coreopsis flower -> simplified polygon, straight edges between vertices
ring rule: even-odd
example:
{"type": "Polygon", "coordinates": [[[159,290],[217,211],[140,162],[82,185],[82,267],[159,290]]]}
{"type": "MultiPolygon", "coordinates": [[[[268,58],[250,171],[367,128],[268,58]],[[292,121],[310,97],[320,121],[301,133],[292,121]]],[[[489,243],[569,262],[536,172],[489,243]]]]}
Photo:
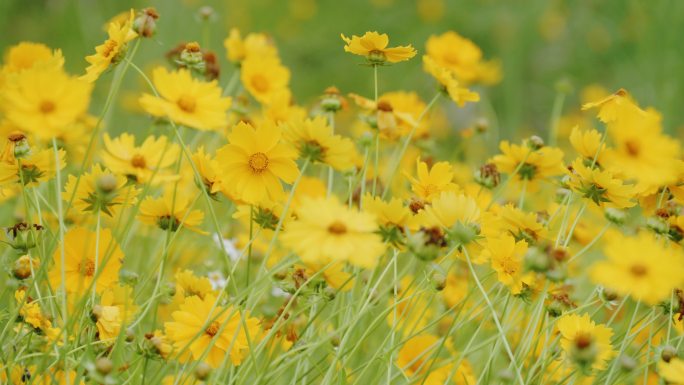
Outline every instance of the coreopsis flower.
{"type": "Polygon", "coordinates": [[[361,118],[372,128],[376,128],[383,139],[394,141],[398,139],[403,135],[407,135],[412,131],[414,127],[418,127],[418,121],[417,117],[407,111],[395,107],[390,100],[383,94],[377,102],[352,93],[348,95],[353,101],[367,113],[361,118]]]}
{"type": "Polygon", "coordinates": [[[137,200],[138,190],[135,186],[129,185],[126,177],[122,175],[117,175],[97,164],[95,164],[90,171],[83,174],[79,182],[77,177],[73,175],[69,175],[62,198],[68,202],[73,199],[73,206],[83,213],[90,212],[94,213],[101,212],[112,217],[116,215],[121,208],[135,204],[137,200]]]}
{"type": "Polygon", "coordinates": [[[630,295],[635,299],[654,306],[661,301],[669,300],[673,289],[681,286],[684,281],[684,257],[681,250],[666,246],[649,233],[642,232],[634,236],[617,236],[609,240],[605,245],[603,251],[607,258],[597,262],[591,267],[589,274],[593,282],[603,285],[620,295],[630,295]]]}
{"type": "Polygon", "coordinates": [[[31,42],[21,42],[8,49],[4,57],[3,65],[0,69],[0,85],[3,85],[3,79],[9,75],[18,73],[25,70],[33,68],[34,66],[60,68],[64,65],[64,59],[61,50],[53,50],[44,44],[31,42]]]}
{"type": "Polygon", "coordinates": [[[215,295],[211,282],[207,277],[199,277],[189,270],[185,269],[183,270],[179,270],[175,273],[174,278],[176,283],[175,299],[181,299],[177,302],[182,303],[187,297],[196,296],[203,300],[208,295],[215,295]]]}
{"type": "Polygon", "coordinates": [[[588,199],[600,207],[627,208],[633,206],[637,203],[632,199],[636,196],[637,191],[634,185],[626,184],[621,180],[617,178],[609,171],[600,169],[596,167],[589,167],[585,165],[583,160],[580,158],[573,162],[568,184],[572,189],[576,191],[584,198],[588,199]]]}
{"type": "Polygon", "coordinates": [[[526,286],[530,286],[531,283],[523,270],[525,253],[526,255],[528,248],[527,242],[523,240],[517,240],[512,236],[505,233],[496,238],[488,238],[485,249],[483,252],[485,260],[489,260],[493,269],[497,272],[498,280],[509,288],[512,294],[516,295],[521,293],[526,286]]]}
{"type": "Polygon", "coordinates": [[[25,290],[20,289],[15,291],[14,296],[16,302],[19,307],[18,314],[22,321],[35,329],[45,330],[45,331],[52,327],[52,323],[43,312],[38,302],[28,296],[25,290]]]}
{"type": "MultiPolygon", "coordinates": [[[[96,293],[101,293],[112,286],[117,282],[124,255],[109,229],[100,229],[99,234],[80,227],[75,227],[65,233],[64,238],[65,281],[64,285],[68,293],[75,293],[81,295],[86,292],[94,285],[96,293]]],[[[53,265],[48,274],[51,286],[55,289],[60,288],[62,284],[61,267],[61,247],[57,247],[53,255],[53,265]]]]}
{"type": "Polygon", "coordinates": [[[582,369],[589,371],[589,369],[601,370],[605,368],[608,361],[615,356],[616,352],[614,351],[610,342],[613,334],[612,329],[604,325],[596,324],[586,313],[580,316],[576,314],[566,314],[559,318],[557,322],[557,327],[561,337],[560,343],[566,358],[577,365],[582,369]]]}
{"type": "Polygon", "coordinates": [[[86,81],[91,82],[96,81],[102,73],[122,60],[126,53],[127,44],[138,36],[136,32],[132,29],[134,14],[133,10],[130,10],[128,19],[117,22],[111,22],[107,28],[108,39],[102,44],[95,48],[96,53],[85,58],[89,65],[86,69],[86,74],[80,78],[86,81]]]}
{"type": "Polygon", "coordinates": [[[266,200],[278,201],[284,194],[281,182],[293,183],[299,173],[295,161],[296,151],[282,140],[282,130],[271,122],[266,122],[255,128],[248,124],[241,122],[236,125],[228,136],[229,143],[218,150],[216,158],[222,168],[222,172],[226,182],[233,186],[237,198],[250,203],[256,203],[266,200]]]}
{"type": "Polygon", "coordinates": [[[658,373],[663,380],[672,385],[680,385],[684,384],[684,360],[677,358],[672,358],[669,362],[661,361],[658,362],[658,373]]]}
{"type": "Polygon", "coordinates": [[[422,212],[426,220],[422,223],[428,222],[433,225],[439,226],[446,229],[450,229],[458,223],[465,225],[474,224],[478,222],[480,217],[480,210],[476,201],[472,198],[463,194],[459,194],[454,191],[442,191],[439,195],[432,199],[431,203],[425,207],[422,212]]]}
{"type": "Polygon", "coordinates": [[[553,147],[543,146],[539,148],[527,142],[520,145],[512,144],[507,141],[502,141],[499,146],[502,153],[493,157],[490,161],[496,165],[499,172],[511,174],[517,170],[515,177],[516,182],[526,182],[528,191],[536,191],[538,187],[538,181],[563,174],[565,170],[562,163],[564,154],[560,149],[553,147]]]}
{"type": "Polygon", "coordinates": [[[589,162],[601,165],[604,156],[605,144],[602,144],[602,138],[600,133],[594,129],[588,130],[580,130],[578,126],[574,126],[568,139],[572,146],[580,156],[589,162]]]}
{"type": "Polygon", "coordinates": [[[37,187],[40,183],[54,178],[57,168],[62,169],[66,166],[64,150],[58,150],[59,161],[59,165],[55,165],[55,152],[51,149],[44,149],[31,154],[17,161],[10,163],[0,161],[0,184],[14,183],[22,185],[26,187],[37,187]]]}
{"type": "Polygon", "coordinates": [[[242,84],[252,97],[262,104],[269,105],[271,101],[282,95],[289,89],[290,73],[289,69],[283,65],[277,57],[269,57],[265,58],[255,57],[243,60],[240,73],[242,84]]]}
{"type": "Polygon", "coordinates": [[[169,341],[173,343],[174,349],[182,355],[178,358],[182,361],[201,360],[214,368],[218,368],[225,360],[227,354],[231,363],[236,366],[241,364],[249,352],[250,343],[256,343],[260,334],[260,321],[246,313],[242,314],[239,310],[231,306],[222,306],[215,295],[207,294],[203,299],[197,296],[190,296],[180,305],[179,310],[172,313],[171,317],[173,321],[165,322],[165,331],[169,341]]]}
{"type": "Polygon", "coordinates": [[[206,234],[199,228],[204,218],[204,213],[198,209],[192,210],[193,202],[189,196],[179,189],[169,188],[159,198],[148,197],[141,202],[138,218],[142,223],[157,226],[163,230],[175,232],[182,227],[201,234],[206,234]]]}
{"type": "Polygon", "coordinates": [[[97,336],[100,341],[104,341],[113,342],[119,335],[122,325],[122,315],[119,307],[115,306],[110,306],[96,305],[93,310],[93,317],[95,320],[97,331],[98,331],[97,336]]]}
{"type": "Polygon", "coordinates": [[[586,110],[598,108],[599,110],[597,117],[604,123],[610,123],[616,120],[621,116],[637,113],[638,108],[633,100],[627,91],[623,89],[619,89],[618,91],[595,102],[589,102],[582,105],[582,110],[586,110]]]}
{"type": "Polygon", "coordinates": [[[367,213],[356,211],[339,202],[334,196],[330,198],[318,198],[305,200],[297,210],[298,217],[296,221],[291,222],[281,238],[284,245],[294,251],[305,263],[326,264],[340,261],[364,268],[373,268],[377,263],[378,257],[385,251],[385,247],[380,236],[376,232],[378,228],[373,216],[367,213]]]}
{"type": "Polygon", "coordinates": [[[250,33],[243,39],[240,32],[237,28],[232,28],[229,33],[228,37],[224,41],[224,46],[226,49],[227,57],[230,62],[239,63],[249,58],[256,58],[260,59],[277,57],[278,53],[276,48],[269,37],[262,33],[250,33]]]}
{"type": "Polygon", "coordinates": [[[399,199],[393,198],[388,201],[384,201],[381,197],[374,197],[368,193],[362,198],[361,205],[365,211],[375,216],[379,227],[379,231],[384,241],[396,245],[402,244],[403,240],[405,229],[415,229],[416,225],[415,217],[409,208],[399,199]]]}
{"type": "Polygon", "coordinates": [[[534,244],[546,238],[548,233],[547,228],[540,222],[536,213],[526,212],[510,204],[501,207],[495,206],[492,211],[484,213],[482,219],[482,234],[488,238],[493,237],[497,237],[503,233],[512,235],[517,241],[524,240],[530,245],[534,244]]]}
{"type": "Polygon", "coordinates": [[[463,86],[457,79],[455,75],[446,68],[438,65],[428,56],[423,56],[423,69],[437,81],[440,86],[440,90],[451,98],[455,103],[461,107],[465,105],[468,102],[476,102],[480,100],[479,94],[463,86]]]}
{"type": "MultiPolygon", "coordinates": [[[[420,119],[426,108],[426,104],[415,92],[399,91],[382,93],[378,98],[379,102],[385,103],[391,106],[392,111],[397,118],[395,130],[383,130],[380,124],[379,127],[384,138],[391,140],[395,140],[409,134],[415,128],[413,138],[427,138],[430,134],[430,120],[425,117],[420,119]]],[[[382,119],[378,119],[378,123],[381,123],[382,119]]]]}
{"type": "Polygon", "coordinates": [[[0,108],[8,120],[20,130],[34,135],[41,139],[49,139],[72,124],[86,112],[89,104],[92,85],[69,75],[60,67],[47,67],[37,66],[23,71],[8,79],[0,92],[0,108]]]}
{"type": "Polygon", "coordinates": [[[216,80],[207,82],[193,78],[190,71],[182,68],[172,72],[163,67],[158,67],[153,70],[152,76],[153,82],[159,93],[159,97],[145,93],[140,99],[140,104],[146,112],[156,117],[169,119],[178,124],[203,131],[222,129],[228,125],[227,111],[231,105],[231,98],[222,96],[222,92],[216,80]]]}
{"type": "Polygon", "coordinates": [[[453,181],[453,170],[451,166],[448,162],[436,162],[428,171],[428,166],[426,162],[422,162],[418,157],[416,163],[417,170],[416,177],[407,176],[411,184],[411,190],[418,198],[424,201],[429,202],[440,194],[445,191],[452,191],[456,192],[460,190],[458,186],[453,181]]]}
{"type": "Polygon", "coordinates": [[[317,116],[316,118],[299,121],[293,121],[283,125],[283,137],[295,147],[299,152],[301,158],[307,158],[313,162],[318,162],[326,164],[337,170],[342,171],[348,170],[354,166],[353,160],[356,155],[356,149],[352,141],[339,135],[334,135],[332,127],[328,126],[327,119],[323,116],[317,116]]]}
{"type": "Polygon", "coordinates": [[[482,51],[475,43],[453,31],[448,31],[440,35],[431,35],[426,42],[426,55],[438,65],[447,69],[455,75],[457,79],[468,84],[475,83],[493,84],[498,82],[501,77],[500,63],[493,61],[484,61],[482,51]]]}
{"type": "Polygon", "coordinates": [[[121,323],[126,323],[132,321],[138,309],[138,307],[134,301],[135,296],[133,292],[133,288],[130,286],[123,286],[119,284],[109,287],[101,294],[100,301],[100,305],[116,307],[119,309],[119,314],[121,323]]]}
{"type": "Polygon", "coordinates": [[[220,166],[216,159],[209,154],[205,152],[204,147],[200,146],[192,156],[192,161],[196,166],[199,174],[201,178],[201,182],[209,195],[215,197],[218,192],[222,192],[230,198],[232,199],[229,186],[223,180],[220,166]]]}
{"type": "Polygon", "coordinates": [[[135,136],[124,132],[118,137],[112,139],[108,134],[104,134],[104,143],[105,147],[102,156],[104,166],[116,174],[125,176],[129,179],[139,184],[151,183],[156,184],[175,180],[179,177],[170,173],[169,169],[177,160],[180,149],[177,144],[169,143],[167,137],[163,136],[158,137],[148,136],[139,147],[135,145],[135,136]]]}
{"type": "Polygon", "coordinates": [[[345,52],[347,52],[365,57],[371,64],[375,65],[382,64],[386,62],[395,63],[408,60],[415,56],[417,52],[411,45],[394,47],[388,48],[389,38],[387,34],[380,34],[377,31],[367,32],[361,37],[353,35],[350,39],[342,34],[341,37],[346,44],[344,47],[345,52]]]}

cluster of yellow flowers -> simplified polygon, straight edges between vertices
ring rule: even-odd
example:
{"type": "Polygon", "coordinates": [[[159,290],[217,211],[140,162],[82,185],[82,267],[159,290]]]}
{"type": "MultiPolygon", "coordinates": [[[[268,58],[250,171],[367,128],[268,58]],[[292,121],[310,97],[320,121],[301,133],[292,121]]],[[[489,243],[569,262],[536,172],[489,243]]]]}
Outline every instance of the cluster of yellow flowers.
{"type": "Polygon", "coordinates": [[[169,65],[142,71],[135,62],[135,54],[154,33],[160,16],[152,8],[122,13],[107,26],[108,39],[96,48],[82,77],[65,72],[62,52],[38,43],[22,42],[8,49],[0,71],[0,186],[5,232],[0,325],[0,377],[4,383],[322,383],[326,384],[627,383],[684,383],[684,362],[677,357],[684,333],[684,251],[684,165],[679,141],[663,132],[658,111],[642,107],[624,90],[600,95],[569,115],[555,117],[546,143],[539,136],[499,143],[500,153],[482,157],[495,131],[474,105],[501,77],[500,62],[486,60],[478,45],[452,31],[429,37],[421,63],[436,91],[427,103],[415,91],[380,91],[378,81],[384,67],[413,59],[418,51],[410,45],[390,47],[388,35],[375,32],[342,38],[343,48],[369,68],[357,71],[374,85],[374,95],[344,94],[331,85],[312,104],[298,105],[290,89],[290,75],[269,35],[231,30],[224,44],[233,75],[222,88],[218,55],[194,42],[181,44],[168,53],[169,65]],[[119,127],[111,115],[125,75],[141,77],[136,108],[125,113],[144,115],[149,127],[119,127]],[[111,79],[103,110],[89,114],[92,88],[111,79]]]}

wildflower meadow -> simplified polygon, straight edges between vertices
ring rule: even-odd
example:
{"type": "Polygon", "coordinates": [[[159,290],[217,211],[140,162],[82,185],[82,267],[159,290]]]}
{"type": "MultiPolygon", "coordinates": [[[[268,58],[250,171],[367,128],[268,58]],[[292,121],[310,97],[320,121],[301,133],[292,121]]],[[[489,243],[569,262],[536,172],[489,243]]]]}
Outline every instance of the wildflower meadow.
{"type": "MultiPolygon", "coordinates": [[[[252,17],[276,18],[281,2],[227,2],[220,7],[185,1],[136,3],[57,1],[1,5],[0,121],[0,384],[292,384],[360,385],[591,384],[684,384],[684,160],[681,141],[682,71],[683,53],[671,50],[681,23],[668,23],[659,41],[639,41],[665,20],[679,20],[656,0],[648,17],[636,2],[611,1],[610,17],[601,15],[600,2],[530,1],[528,10],[504,11],[513,40],[529,22],[520,15],[535,14],[536,33],[558,50],[528,58],[530,68],[489,42],[506,35],[506,29],[476,32],[449,19],[458,5],[445,0],[355,0],[335,8],[366,7],[384,12],[407,10],[377,24],[354,23],[354,12],[328,13],[326,1],[290,0],[285,18],[296,22],[246,29],[252,17]],[[620,40],[619,58],[583,62],[610,49],[620,40]],[[299,37],[292,30],[306,19],[319,24],[299,37]],[[563,76],[537,76],[565,59],[563,76]],[[589,24],[595,18],[605,31],[573,26],[579,18],[589,24]],[[45,20],[21,27],[6,15],[45,20]],[[417,14],[421,22],[382,28],[417,14]],[[75,49],[78,34],[99,41],[75,49]],[[293,60],[286,48],[295,40],[301,60],[293,60]],[[586,40],[566,50],[584,31],[586,40]]],[[[467,2],[473,20],[494,17],[498,1],[467,2]]]]}

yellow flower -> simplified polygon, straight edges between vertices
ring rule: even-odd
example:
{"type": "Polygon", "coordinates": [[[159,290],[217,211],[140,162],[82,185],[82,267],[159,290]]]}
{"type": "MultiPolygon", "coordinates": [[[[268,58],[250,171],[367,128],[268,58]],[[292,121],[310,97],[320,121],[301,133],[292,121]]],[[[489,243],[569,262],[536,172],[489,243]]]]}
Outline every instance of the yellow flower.
{"type": "Polygon", "coordinates": [[[62,197],[65,201],[70,202],[73,198],[73,206],[83,213],[90,212],[96,213],[100,211],[109,216],[115,216],[121,208],[135,204],[137,200],[136,198],[139,192],[134,186],[127,186],[128,181],[126,177],[121,175],[117,176],[97,163],[89,171],[83,174],[77,187],[77,177],[73,175],[69,175],[62,197]]]}
{"type": "Polygon", "coordinates": [[[163,230],[177,231],[182,227],[201,234],[207,234],[199,229],[204,217],[204,213],[199,210],[192,210],[193,203],[189,197],[179,189],[175,191],[173,186],[165,191],[163,195],[158,198],[148,197],[141,203],[138,217],[140,221],[146,224],[157,226],[163,230]]]}
{"type": "Polygon", "coordinates": [[[468,196],[451,191],[445,191],[440,193],[437,197],[433,198],[431,203],[421,212],[425,216],[425,220],[421,222],[424,225],[429,224],[429,226],[439,226],[446,229],[450,229],[458,223],[465,225],[474,224],[478,222],[480,217],[480,210],[475,200],[468,196]]]}
{"type": "Polygon", "coordinates": [[[413,376],[427,372],[435,358],[434,355],[441,342],[439,337],[431,334],[420,334],[406,341],[397,354],[396,363],[399,368],[409,376],[413,376]]]}
{"type": "Polygon", "coordinates": [[[277,52],[276,48],[271,41],[268,36],[262,33],[249,33],[243,40],[240,31],[236,28],[232,28],[229,33],[228,37],[224,41],[224,46],[226,49],[228,60],[235,63],[241,62],[251,57],[262,59],[270,57],[277,57],[277,52]]]}
{"type": "MultiPolygon", "coordinates": [[[[0,162],[0,184],[18,184],[27,187],[36,187],[42,182],[48,181],[54,177],[56,172],[55,161],[55,155],[53,149],[45,149],[29,155],[19,160],[15,160],[11,163],[5,162],[0,162]],[[21,161],[21,167],[18,166],[21,161]]],[[[66,165],[64,159],[65,153],[61,148],[58,152],[60,162],[59,169],[63,169],[66,165]]]]}
{"type": "Polygon", "coordinates": [[[134,316],[138,309],[138,307],[134,301],[134,297],[133,288],[130,286],[115,285],[106,289],[102,294],[100,300],[100,304],[103,306],[110,306],[119,308],[120,321],[124,323],[132,321],[134,316]]]}
{"type": "MultiPolygon", "coordinates": [[[[77,227],[69,230],[64,236],[65,281],[64,283],[67,293],[86,294],[93,284],[97,293],[101,293],[115,284],[118,280],[119,272],[124,256],[112,234],[109,229],[103,229],[97,234],[81,227],[77,227]],[[95,283],[96,273],[98,278],[95,283]]],[[[61,247],[57,247],[53,255],[53,265],[49,273],[49,279],[52,286],[55,290],[59,289],[62,283],[61,270],[61,247]]]]}
{"type": "Polygon", "coordinates": [[[627,91],[623,89],[620,89],[614,93],[595,102],[590,102],[586,103],[582,106],[582,110],[586,110],[595,108],[599,108],[598,117],[603,123],[610,123],[625,115],[630,115],[637,112],[638,108],[627,91]]]}
{"type": "Polygon", "coordinates": [[[468,84],[473,83],[479,83],[492,84],[497,83],[501,77],[500,63],[493,61],[484,61],[481,49],[474,43],[470,40],[461,36],[453,31],[448,31],[440,35],[433,35],[429,37],[426,43],[426,55],[439,66],[447,69],[455,75],[457,79],[468,84]]]}
{"type": "Polygon", "coordinates": [[[404,205],[400,199],[393,198],[389,201],[384,201],[379,197],[374,197],[368,193],[362,198],[362,207],[368,212],[374,215],[379,225],[386,227],[396,227],[400,228],[409,227],[413,224],[413,216],[410,210],[404,205]]]}
{"type": "Polygon", "coordinates": [[[24,322],[36,329],[40,329],[45,331],[52,327],[51,321],[44,315],[37,301],[35,301],[27,296],[26,290],[20,289],[15,291],[14,295],[17,305],[20,306],[19,311],[19,315],[24,322]]]}
{"type": "Polygon", "coordinates": [[[228,125],[227,112],[231,104],[231,98],[222,97],[222,92],[216,81],[206,82],[192,78],[190,71],[186,69],[181,69],[171,72],[163,67],[156,67],[152,73],[153,82],[160,96],[145,94],[140,98],[140,103],[146,112],[156,117],[167,118],[178,124],[204,131],[221,129],[228,125]]]}
{"type": "Polygon", "coordinates": [[[162,135],[158,138],[149,135],[140,146],[135,146],[135,137],[127,132],[118,137],[113,139],[108,134],[104,134],[104,143],[105,147],[102,156],[105,166],[116,174],[122,175],[139,184],[150,182],[154,184],[176,180],[179,176],[169,175],[167,169],[176,162],[180,149],[177,144],[168,143],[168,139],[162,135]]]}
{"type": "Polygon", "coordinates": [[[243,61],[241,67],[241,81],[247,91],[260,103],[267,105],[287,91],[290,79],[290,71],[284,66],[283,66],[278,58],[269,58],[253,57],[243,61]]]}
{"type": "Polygon", "coordinates": [[[298,150],[302,158],[308,158],[313,162],[320,162],[328,165],[339,171],[346,171],[354,166],[353,160],[356,155],[356,149],[352,141],[339,135],[334,135],[332,127],[328,126],[327,119],[323,116],[317,116],[316,118],[300,121],[290,122],[283,125],[284,131],[282,136],[298,150]]]}
{"type": "Polygon", "coordinates": [[[411,45],[388,48],[389,39],[387,34],[381,34],[375,31],[371,32],[367,32],[361,37],[353,35],[350,39],[342,34],[341,37],[345,42],[344,51],[366,57],[372,63],[377,64],[386,62],[395,63],[408,60],[415,56],[417,52],[411,45]]]}
{"type": "Polygon", "coordinates": [[[190,270],[184,269],[186,270],[178,270],[174,276],[176,283],[176,290],[175,297],[183,299],[192,296],[196,296],[203,300],[208,295],[215,294],[209,279],[205,277],[198,277],[190,270]]]}
{"type": "Polygon", "coordinates": [[[559,318],[557,322],[557,327],[561,337],[560,343],[567,358],[583,367],[599,370],[605,369],[607,363],[615,354],[610,342],[613,333],[612,329],[604,325],[598,324],[591,320],[588,314],[580,315],[574,314],[566,314],[559,318]]]}
{"type": "Polygon", "coordinates": [[[120,332],[122,324],[122,318],[120,308],[116,306],[110,306],[96,305],[93,311],[93,314],[96,320],[96,327],[98,331],[98,339],[102,341],[108,341],[113,342],[118,336],[120,332]]]}
{"type": "Polygon", "coordinates": [[[287,183],[293,183],[299,173],[295,162],[296,152],[281,140],[282,133],[280,128],[268,121],[256,128],[240,121],[228,136],[229,143],[218,150],[216,159],[221,166],[225,181],[234,187],[237,198],[250,203],[257,203],[266,200],[278,201],[284,194],[281,180],[287,183]]]}
{"type": "Polygon", "coordinates": [[[38,66],[60,68],[64,65],[64,59],[61,50],[52,50],[47,46],[41,43],[25,42],[20,43],[10,47],[7,51],[4,58],[4,64],[0,70],[0,87],[2,84],[2,77],[13,74],[38,66]]]}
{"type": "Polygon", "coordinates": [[[592,281],[612,289],[619,295],[630,295],[635,299],[653,305],[670,298],[672,290],[681,286],[684,281],[684,261],[681,250],[666,246],[661,242],[648,233],[643,232],[631,237],[620,235],[612,238],[606,243],[603,251],[608,259],[594,263],[589,272],[592,281]]]}
{"type": "Polygon", "coordinates": [[[589,130],[580,130],[578,126],[572,128],[569,140],[573,148],[584,158],[590,161],[594,161],[596,158],[596,163],[600,165],[602,163],[602,159],[604,155],[605,145],[601,143],[601,134],[597,131],[593,129],[589,130]]]}
{"type": "Polygon", "coordinates": [[[236,200],[228,184],[224,181],[220,166],[217,160],[209,154],[205,152],[204,147],[200,146],[192,156],[192,161],[196,166],[204,187],[210,196],[215,197],[218,192],[221,192],[232,200],[236,200]]]}
{"type": "Polygon", "coordinates": [[[375,233],[378,229],[373,216],[367,213],[355,211],[338,202],[335,197],[305,200],[298,209],[298,219],[289,224],[281,239],[284,245],[294,251],[305,263],[326,264],[340,261],[364,268],[373,268],[377,263],[378,257],[384,252],[385,248],[380,236],[375,233]]]}
{"type": "Polygon", "coordinates": [[[0,107],[8,120],[21,130],[33,134],[42,139],[50,139],[73,123],[86,112],[89,104],[92,85],[66,74],[61,67],[42,68],[38,66],[21,72],[10,78],[2,89],[0,107]]]}
{"type": "Polygon", "coordinates": [[[222,306],[213,294],[207,294],[204,299],[194,296],[188,297],[180,306],[179,310],[172,313],[173,321],[165,323],[167,337],[173,343],[175,350],[182,353],[181,361],[200,360],[217,369],[224,361],[227,354],[232,364],[236,366],[240,364],[249,353],[249,344],[257,344],[260,331],[260,321],[247,313],[243,314],[231,306],[222,306]]]}
{"type": "Polygon", "coordinates": [[[501,154],[494,156],[490,161],[494,163],[500,172],[511,174],[517,170],[515,176],[515,180],[519,182],[527,181],[527,186],[528,190],[533,192],[537,190],[537,181],[563,174],[565,171],[563,164],[563,153],[559,148],[544,146],[538,149],[532,148],[532,144],[524,143],[522,145],[512,144],[507,141],[501,141],[500,146],[501,154]]]}
{"type": "Polygon", "coordinates": [[[407,178],[410,180],[413,193],[421,199],[429,202],[443,192],[448,191],[458,192],[460,190],[458,186],[452,182],[453,178],[453,170],[451,166],[448,162],[436,162],[428,171],[428,166],[426,162],[420,161],[420,158],[416,158],[417,174],[415,178],[407,175],[407,178]]]}
{"type": "Polygon", "coordinates": [[[498,280],[509,288],[514,295],[521,293],[525,285],[529,286],[531,282],[526,282],[526,278],[523,273],[523,269],[524,257],[527,251],[528,245],[524,240],[516,241],[513,236],[507,234],[503,234],[497,238],[488,238],[486,248],[483,252],[485,259],[490,259],[492,268],[497,272],[498,280]]]}
{"type": "Polygon", "coordinates": [[[684,385],[684,360],[677,358],[672,358],[669,362],[661,361],[658,362],[658,372],[661,378],[671,385],[684,385]]]}
{"type": "Polygon", "coordinates": [[[578,192],[581,196],[590,200],[600,207],[627,208],[635,205],[636,203],[633,199],[636,195],[637,191],[633,185],[626,184],[621,180],[615,177],[610,171],[587,167],[582,159],[578,159],[573,162],[572,167],[571,178],[568,183],[571,188],[578,192]]]}
{"type": "Polygon", "coordinates": [[[440,85],[442,92],[446,93],[452,100],[460,106],[464,106],[466,102],[476,102],[480,100],[479,94],[470,90],[459,83],[454,74],[444,67],[442,67],[437,64],[428,56],[423,56],[423,64],[424,70],[434,78],[440,85]]]}
{"type": "Polygon", "coordinates": [[[131,8],[128,19],[110,23],[107,30],[108,38],[104,43],[95,48],[96,53],[85,58],[89,65],[86,69],[86,74],[80,78],[86,81],[91,82],[96,81],[102,73],[108,69],[111,65],[115,65],[122,60],[126,53],[127,43],[137,37],[137,34],[131,29],[134,16],[133,10],[131,8]]]}
{"type": "Polygon", "coordinates": [[[538,217],[535,213],[525,212],[511,204],[508,204],[500,208],[495,206],[492,211],[484,214],[482,220],[482,232],[487,238],[496,237],[503,233],[510,234],[517,240],[524,240],[530,245],[534,244],[546,238],[548,232],[544,225],[538,222],[538,217]]]}

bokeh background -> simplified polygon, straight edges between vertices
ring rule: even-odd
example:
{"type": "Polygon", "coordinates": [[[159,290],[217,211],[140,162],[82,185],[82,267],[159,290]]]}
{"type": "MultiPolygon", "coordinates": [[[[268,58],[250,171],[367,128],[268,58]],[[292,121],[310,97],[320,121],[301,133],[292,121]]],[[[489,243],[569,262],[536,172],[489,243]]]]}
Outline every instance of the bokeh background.
{"type": "MultiPolygon", "coordinates": [[[[612,91],[621,87],[628,89],[643,106],[653,106],[663,113],[664,128],[670,133],[680,133],[684,120],[684,1],[672,0],[300,0],[0,0],[0,50],[23,40],[38,41],[62,49],[67,59],[66,67],[73,73],[81,73],[85,67],[84,57],[106,38],[102,27],[109,18],[131,7],[155,6],[160,14],[158,34],[135,59],[145,67],[163,61],[163,53],[182,41],[195,40],[219,53],[222,60],[222,84],[231,76],[222,42],[231,27],[239,27],[243,32],[262,31],[273,35],[285,63],[293,71],[291,87],[299,103],[311,102],[327,85],[336,85],[344,92],[372,93],[371,71],[359,69],[357,59],[343,52],[340,34],[361,34],[368,29],[389,33],[391,43],[412,44],[421,52],[428,36],[451,29],[473,40],[483,48],[486,58],[499,58],[504,66],[502,83],[482,91],[498,122],[503,136],[511,137],[522,131],[543,134],[547,128],[559,81],[569,82],[574,90],[566,99],[565,110],[577,109],[585,86],[599,84],[612,91]],[[203,22],[197,13],[202,6],[211,6],[215,13],[210,23],[203,22]]],[[[421,60],[416,60],[381,69],[380,90],[412,89],[428,99],[434,92],[432,82],[421,72],[421,60]]],[[[98,82],[94,104],[101,102],[110,80],[98,82]]],[[[140,81],[129,75],[127,82],[140,81]]]]}

